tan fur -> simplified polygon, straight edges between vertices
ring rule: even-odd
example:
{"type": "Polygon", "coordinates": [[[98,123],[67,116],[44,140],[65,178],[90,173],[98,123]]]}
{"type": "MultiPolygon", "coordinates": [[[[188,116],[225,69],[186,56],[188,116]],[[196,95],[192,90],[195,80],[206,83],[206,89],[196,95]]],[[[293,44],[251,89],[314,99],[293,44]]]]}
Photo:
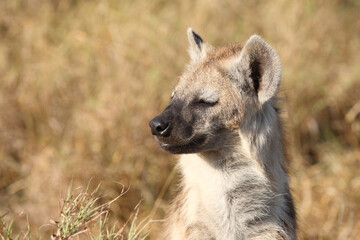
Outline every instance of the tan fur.
{"type": "Polygon", "coordinates": [[[296,239],[296,219],[288,184],[288,177],[284,168],[284,157],[279,119],[275,107],[275,98],[281,79],[281,69],[280,62],[274,50],[258,36],[252,36],[243,47],[239,43],[217,48],[203,42],[200,37],[189,28],[188,35],[190,45],[189,52],[191,60],[174,91],[172,101],[164,112],[152,120],[150,125],[160,144],[166,150],[173,153],[187,153],[180,156],[178,167],[182,175],[180,190],[172,205],[166,225],[166,231],[163,239],[174,240],[192,240],[211,239],[215,240],[268,239],[296,239]]]}

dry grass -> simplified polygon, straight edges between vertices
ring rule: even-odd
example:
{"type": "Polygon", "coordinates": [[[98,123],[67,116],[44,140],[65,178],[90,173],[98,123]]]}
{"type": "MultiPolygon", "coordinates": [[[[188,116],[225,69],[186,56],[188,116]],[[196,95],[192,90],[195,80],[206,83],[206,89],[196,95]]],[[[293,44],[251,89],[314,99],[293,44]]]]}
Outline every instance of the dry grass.
{"type": "MultiPolygon", "coordinates": [[[[14,220],[13,232],[26,231],[27,219],[36,236],[49,236],[49,230],[38,227],[55,218],[59,211],[59,192],[65,191],[73,178],[74,185],[84,185],[92,178],[94,183],[103,182],[102,189],[109,198],[117,196],[123,189],[117,182],[132,186],[127,194],[113,204],[114,218],[124,224],[138,202],[143,198],[143,215],[158,219],[163,217],[170,193],[167,186],[175,174],[170,174],[175,157],[161,151],[153,140],[147,122],[167,104],[172,88],[188,59],[187,52],[186,27],[191,26],[208,41],[215,44],[239,41],[244,42],[252,33],[258,33],[271,43],[277,51],[283,64],[283,106],[289,141],[290,171],[302,235],[301,239],[355,239],[360,236],[360,123],[359,119],[360,105],[360,3],[354,0],[254,1],[246,0],[200,1],[121,1],[117,0],[91,1],[78,1],[2,0],[0,5],[0,215],[7,213],[14,220]]],[[[160,224],[152,224],[151,239],[155,239],[160,224]]]]}
{"type": "MultiPolygon", "coordinates": [[[[52,231],[51,236],[47,236],[46,239],[58,240],[83,239],[100,240],[104,239],[109,240],[145,240],[147,235],[143,231],[149,223],[148,219],[138,224],[137,219],[139,211],[139,205],[137,205],[132,215],[122,227],[118,227],[115,223],[110,225],[111,205],[126,193],[125,191],[115,198],[103,204],[99,204],[99,200],[103,197],[98,193],[100,185],[90,193],[89,186],[86,188],[81,187],[73,190],[71,184],[66,195],[62,202],[58,218],[60,220],[51,220],[49,224],[41,227],[51,227],[52,231]]],[[[3,215],[0,219],[0,240],[21,240],[41,239],[41,237],[32,235],[31,228],[28,223],[26,233],[13,233],[13,221],[7,222],[3,215]]]]}

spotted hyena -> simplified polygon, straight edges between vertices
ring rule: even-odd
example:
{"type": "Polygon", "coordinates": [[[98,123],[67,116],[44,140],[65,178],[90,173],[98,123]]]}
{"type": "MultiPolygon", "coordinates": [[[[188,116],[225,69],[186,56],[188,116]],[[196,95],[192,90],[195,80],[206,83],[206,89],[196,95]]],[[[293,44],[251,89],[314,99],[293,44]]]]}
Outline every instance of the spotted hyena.
{"type": "Polygon", "coordinates": [[[162,113],[150,121],[151,130],[162,148],[170,153],[181,154],[178,164],[182,176],[179,192],[174,201],[167,221],[164,239],[175,240],[195,240],[208,239],[219,240],[252,239],[296,239],[296,218],[292,199],[289,189],[288,178],[284,164],[284,154],[281,133],[281,128],[276,106],[276,96],[281,80],[281,65],[278,57],[273,48],[260,37],[256,35],[251,36],[243,46],[239,44],[231,44],[221,47],[214,47],[205,42],[192,29],[188,29],[189,51],[191,62],[186,68],[172,94],[171,101],[162,113]]]}

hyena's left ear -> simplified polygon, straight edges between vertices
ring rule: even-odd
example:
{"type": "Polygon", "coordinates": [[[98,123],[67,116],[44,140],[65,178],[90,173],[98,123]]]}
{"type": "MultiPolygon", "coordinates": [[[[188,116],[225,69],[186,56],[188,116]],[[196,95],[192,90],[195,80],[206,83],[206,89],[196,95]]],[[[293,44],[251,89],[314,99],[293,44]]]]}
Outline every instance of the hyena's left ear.
{"type": "Polygon", "coordinates": [[[203,40],[198,34],[194,32],[192,28],[188,28],[187,30],[187,34],[189,43],[189,47],[188,51],[192,62],[194,63],[198,62],[206,56],[207,46],[207,45],[203,40]]]}
{"type": "Polygon", "coordinates": [[[241,68],[245,70],[246,73],[251,80],[253,87],[257,94],[258,99],[261,104],[265,102],[269,99],[276,95],[280,84],[281,78],[281,64],[279,59],[274,49],[259,36],[257,35],[252,35],[246,43],[240,55],[240,62],[241,68]]]}

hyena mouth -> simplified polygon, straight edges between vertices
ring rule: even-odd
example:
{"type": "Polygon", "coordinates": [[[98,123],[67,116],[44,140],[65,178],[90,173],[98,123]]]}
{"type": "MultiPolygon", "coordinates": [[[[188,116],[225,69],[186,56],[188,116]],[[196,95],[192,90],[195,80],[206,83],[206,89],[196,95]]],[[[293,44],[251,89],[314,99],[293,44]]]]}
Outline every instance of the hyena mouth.
{"type": "Polygon", "coordinates": [[[183,144],[172,144],[164,143],[160,141],[159,142],[160,145],[164,150],[174,154],[193,153],[195,153],[199,151],[200,150],[199,147],[200,147],[205,143],[207,138],[206,135],[201,135],[190,139],[192,140],[187,143],[183,144]]]}

